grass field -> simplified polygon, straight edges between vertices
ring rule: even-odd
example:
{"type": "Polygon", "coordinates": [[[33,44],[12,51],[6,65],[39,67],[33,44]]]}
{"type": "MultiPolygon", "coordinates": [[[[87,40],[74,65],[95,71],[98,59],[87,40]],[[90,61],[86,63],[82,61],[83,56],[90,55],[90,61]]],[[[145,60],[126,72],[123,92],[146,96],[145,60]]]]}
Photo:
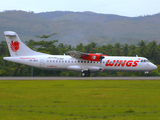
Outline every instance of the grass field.
{"type": "Polygon", "coordinates": [[[156,80],[155,81],[147,80],[149,81],[115,80],[114,81],[108,80],[78,80],[70,80],[36,81],[5,81],[1,80],[0,83],[0,119],[3,120],[66,120],[75,120],[79,119],[94,120],[92,119],[99,120],[107,119],[110,120],[156,120],[160,119],[160,81],[156,80]]]}

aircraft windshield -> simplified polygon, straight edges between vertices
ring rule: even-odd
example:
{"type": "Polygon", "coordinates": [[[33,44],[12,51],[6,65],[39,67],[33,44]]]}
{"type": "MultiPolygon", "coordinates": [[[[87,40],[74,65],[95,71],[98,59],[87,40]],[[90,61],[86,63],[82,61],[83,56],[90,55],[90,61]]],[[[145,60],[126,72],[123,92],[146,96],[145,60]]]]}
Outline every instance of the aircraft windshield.
{"type": "Polygon", "coordinates": [[[141,62],[151,62],[147,59],[142,59],[141,62]]]}

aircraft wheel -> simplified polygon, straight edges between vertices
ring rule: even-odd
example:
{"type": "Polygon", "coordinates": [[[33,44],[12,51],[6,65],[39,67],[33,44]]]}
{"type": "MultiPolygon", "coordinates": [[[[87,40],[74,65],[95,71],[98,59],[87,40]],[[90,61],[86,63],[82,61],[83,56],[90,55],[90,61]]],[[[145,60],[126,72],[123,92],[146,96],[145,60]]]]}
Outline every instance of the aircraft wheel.
{"type": "Polygon", "coordinates": [[[85,77],[86,75],[85,71],[84,73],[83,71],[81,74],[82,77],[85,77]]]}
{"type": "Polygon", "coordinates": [[[149,72],[147,70],[145,73],[146,77],[148,77],[149,76],[149,72]]]}
{"type": "Polygon", "coordinates": [[[83,71],[81,74],[82,77],[90,77],[90,72],[88,71],[83,71]]]}
{"type": "Polygon", "coordinates": [[[90,72],[86,72],[86,77],[90,77],[90,72]]]}

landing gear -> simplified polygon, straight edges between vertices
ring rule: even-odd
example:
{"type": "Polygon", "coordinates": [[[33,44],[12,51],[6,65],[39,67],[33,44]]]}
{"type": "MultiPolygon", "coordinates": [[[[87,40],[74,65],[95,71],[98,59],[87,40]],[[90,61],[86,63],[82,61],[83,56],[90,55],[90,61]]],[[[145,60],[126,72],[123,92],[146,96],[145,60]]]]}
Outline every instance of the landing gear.
{"type": "Polygon", "coordinates": [[[81,71],[81,76],[84,77],[89,77],[90,76],[90,72],[88,71],[83,71],[82,73],[81,71]]]}
{"type": "Polygon", "coordinates": [[[145,74],[147,78],[149,75],[149,71],[145,71],[145,74]]]}

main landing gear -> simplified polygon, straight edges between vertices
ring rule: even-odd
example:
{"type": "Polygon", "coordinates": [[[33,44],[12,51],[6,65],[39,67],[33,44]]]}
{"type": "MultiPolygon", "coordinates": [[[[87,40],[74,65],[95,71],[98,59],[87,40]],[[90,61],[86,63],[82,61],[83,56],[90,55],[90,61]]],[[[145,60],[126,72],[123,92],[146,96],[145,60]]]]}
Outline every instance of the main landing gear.
{"type": "Polygon", "coordinates": [[[89,77],[90,76],[90,72],[88,71],[82,71],[81,74],[82,77],[89,77]]]}

